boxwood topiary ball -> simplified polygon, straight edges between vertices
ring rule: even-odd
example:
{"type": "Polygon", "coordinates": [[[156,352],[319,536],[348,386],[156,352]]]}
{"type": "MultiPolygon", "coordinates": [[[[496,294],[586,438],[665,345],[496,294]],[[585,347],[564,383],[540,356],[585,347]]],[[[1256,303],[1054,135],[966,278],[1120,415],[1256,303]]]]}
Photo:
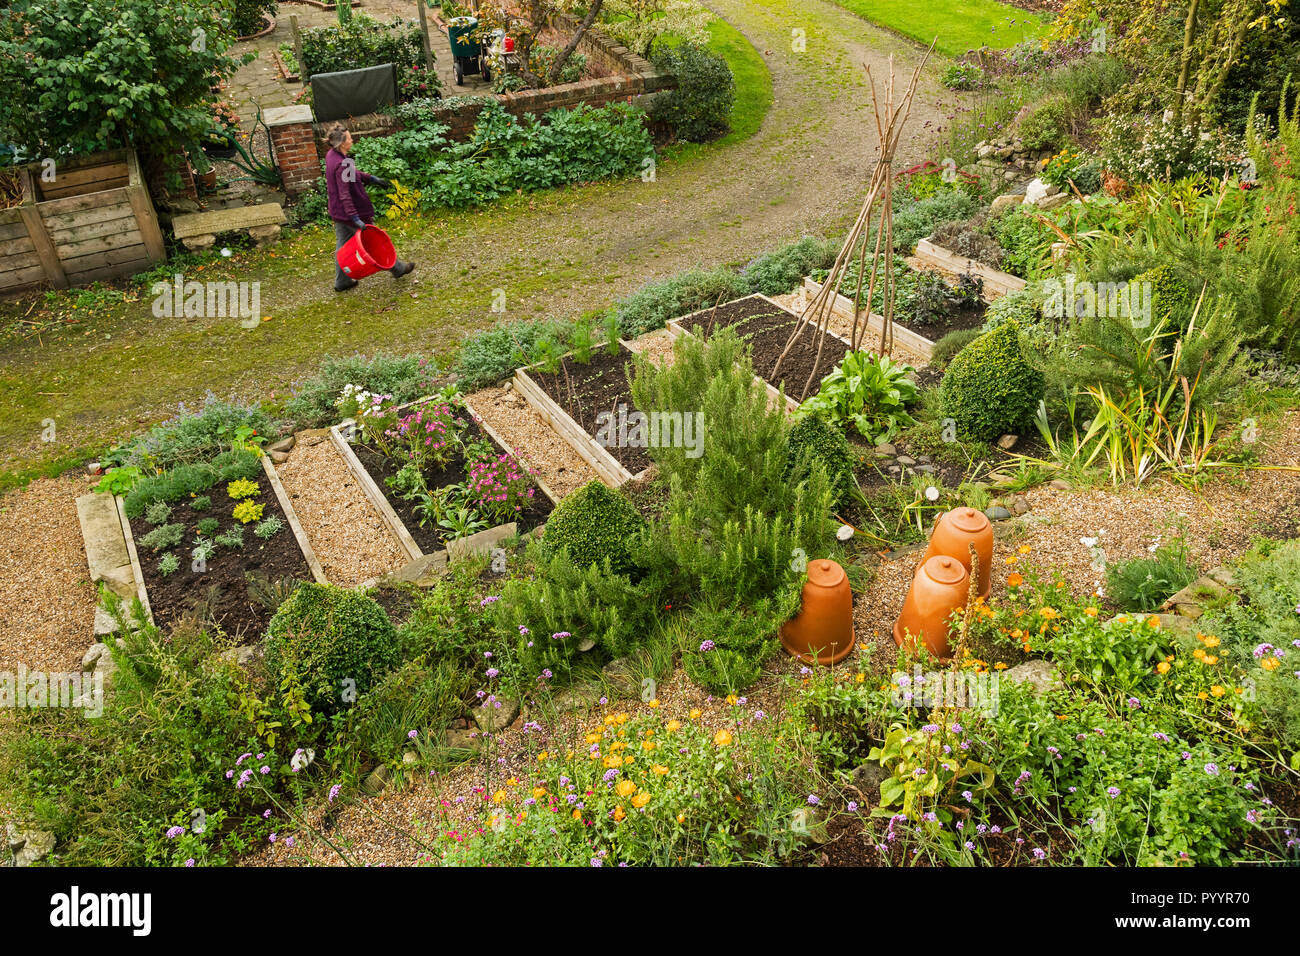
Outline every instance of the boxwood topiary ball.
{"type": "Polygon", "coordinates": [[[792,427],[788,442],[786,476],[801,480],[806,473],[797,470],[802,459],[810,469],[812,462],[821,462],[826,471],[833,497],[832,505],[837,506],[846,499],[852,486],[854,457],[845,435],[816,414],[809,414],[792,427]]]}
{"type": "Polygon", "coordinates": [[[951,361],[940,386],[940,403],[942,414],[955,420],[960,435],[991,442],[1006,433],[1016,433],[1032,419],[1044,394],[1044,375],[1025,359],[1018,323],[1007,322],[963,348],[951,361]]]}
{"type": "Polygon", "coordinates": [[[645,522],[625,496],[597,481],[592,481],[563,500],[546,522],[542,543],[543,552],[548,558],[566,549],[575,566],[584,569],[594,564],[602,564],[607,556],[614,571],[626,574],[631,568],[629,541],[645,526],[645,522]]]}
{"type": "Polygon", "coordinates": [[[379,677],[399,663],[398,635],[382,606],[368,596],[335,585],[303,582],[275,613],[268,627],[265,651],[266,663],[276,687],[286,675],[295,675],[314,714],[329,715],[346,705],[349,691],[359,695],[370,689],[379,677]]]}

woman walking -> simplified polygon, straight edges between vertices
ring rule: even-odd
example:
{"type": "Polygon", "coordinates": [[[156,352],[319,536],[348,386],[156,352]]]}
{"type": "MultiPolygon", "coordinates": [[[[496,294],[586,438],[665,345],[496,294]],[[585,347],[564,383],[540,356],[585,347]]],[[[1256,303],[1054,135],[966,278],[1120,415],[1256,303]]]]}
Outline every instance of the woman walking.
{"type": "MultiPolygon", "coordinates": [[[[349,156],[353,141],[349,131],[342,124],[337,124],[327,132],[327,140],[330,146],[326,159],[326,178],[329,216],[334,221],[336,237],[336,251],[349,241],[355,233],[369,225],[373,225],[374,209],[363,184],[374,184],[383,188],[391,188],[391,182],[356,169],[355,163],[349,156]]],[[[335,291],[341,292],[356,286],[358,281],[346,275],[336,263],[335,291]]],[[[397,279],[410,273],[415,267],[414,262],[405,262],[398,259],[389,271],[397,279]]]]}

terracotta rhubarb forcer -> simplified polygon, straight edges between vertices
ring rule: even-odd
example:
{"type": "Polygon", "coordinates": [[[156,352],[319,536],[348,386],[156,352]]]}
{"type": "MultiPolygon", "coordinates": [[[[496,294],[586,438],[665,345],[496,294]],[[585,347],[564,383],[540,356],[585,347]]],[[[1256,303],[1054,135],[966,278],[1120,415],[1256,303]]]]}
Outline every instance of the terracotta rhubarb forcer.
{"type": "Polygon", "coordinates": [[[972,507],[958,507],[940,516],[932,533],[929,544],[923,556],[922,563],[936,555],[954,558],[961,562],[967,572],[971,573],[971,562],[968,545],[974,543],[979,560],[979,596],[987,598],[991,592],[991,569],[994,537],[991,523],[984,513],[972,507]]]}
{"type": "Polygon", "coordinates": [[[895,643],[902,646],[906,638],[922,641],[931,654],[942,659],[950,657],[949,636],[949,618],[954,610],[964,606],[968,598],[970,583],[969,573],[961,563],[952,557],[937,555],[925,559],[917,569],[905,599],[901,614],[893,629],[895,643]]]}
{"type": "Polygon", "coordinates": [[[807,578],[803,586],[801,611],[780,629],[781,643],[789,653],[808,663],[836,664],[849,654],[854,645],[852,598],[850,586],[844,569],[834,561],[823,559],[808,563],[807,578]]]}

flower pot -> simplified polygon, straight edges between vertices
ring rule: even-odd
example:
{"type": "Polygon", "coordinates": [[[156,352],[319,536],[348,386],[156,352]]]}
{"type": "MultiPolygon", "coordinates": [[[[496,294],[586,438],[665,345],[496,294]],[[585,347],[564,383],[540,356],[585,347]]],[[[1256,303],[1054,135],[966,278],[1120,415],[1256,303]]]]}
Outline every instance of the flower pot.
{"type": "Polygon", "coordinates": [[[216,183],[216,173],[215,169],[209,168],[206,172],[195,173],[196,182],[206,190],[211,190],[215,189],[216,183]]]}
{"type": "Polygon", "coordinates": [[[803,585],[801,611],[780,629],[781,643],[790,654],[808,663],[834,664],[845,658],[854,646],[852,595],[845,570],[835,561],[822,559],[809,562],[806,581],[803,585]]]}
{"type": "Polygon", "coordinates": [[[963,564],[954,558],[937,554],[924,560],[917,569],[905,599],[901,614],[893,629],[895,643],[901,647],[906,639],[922,642],[931,654],[941,659],[950,657],[949,634],[949,619],[953,611],[964,606],[968,598],[970,579],[969,573],[963,564]]]}
{"type": "Polygon", "coordinates": [[[968,507],[958,507],[940,516],[932,533],[929,544],[922,558],[922,565],[929,558],[937,555],[954,558],[961,562],[968,573],[972,571],[969,544],[974,543],[979,560],[978,596],[987,598],[991,592],[991,567],[993,552],[993,530],[990,520],[979,510],[968,507]]]}

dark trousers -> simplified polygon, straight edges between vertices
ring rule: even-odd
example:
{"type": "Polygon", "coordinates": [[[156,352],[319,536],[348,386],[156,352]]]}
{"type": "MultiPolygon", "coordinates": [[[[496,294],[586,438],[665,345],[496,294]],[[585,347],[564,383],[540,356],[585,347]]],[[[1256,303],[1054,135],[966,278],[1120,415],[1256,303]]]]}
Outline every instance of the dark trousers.
{"type": "MultiPolygon", "coordinates": [[[[358,230],[356,226],[350,221],[344,221],[334,220],[334,224],[336,236],[336,251],[349,241],[358,230]]],[[[338,287],[346,284],[351,279],[337,264],[336,257],[336,271],[335,286],[338,287]]],[[[398,258],[389,271],[396,276],[404,274],[407,264],[398,258]]]]}

